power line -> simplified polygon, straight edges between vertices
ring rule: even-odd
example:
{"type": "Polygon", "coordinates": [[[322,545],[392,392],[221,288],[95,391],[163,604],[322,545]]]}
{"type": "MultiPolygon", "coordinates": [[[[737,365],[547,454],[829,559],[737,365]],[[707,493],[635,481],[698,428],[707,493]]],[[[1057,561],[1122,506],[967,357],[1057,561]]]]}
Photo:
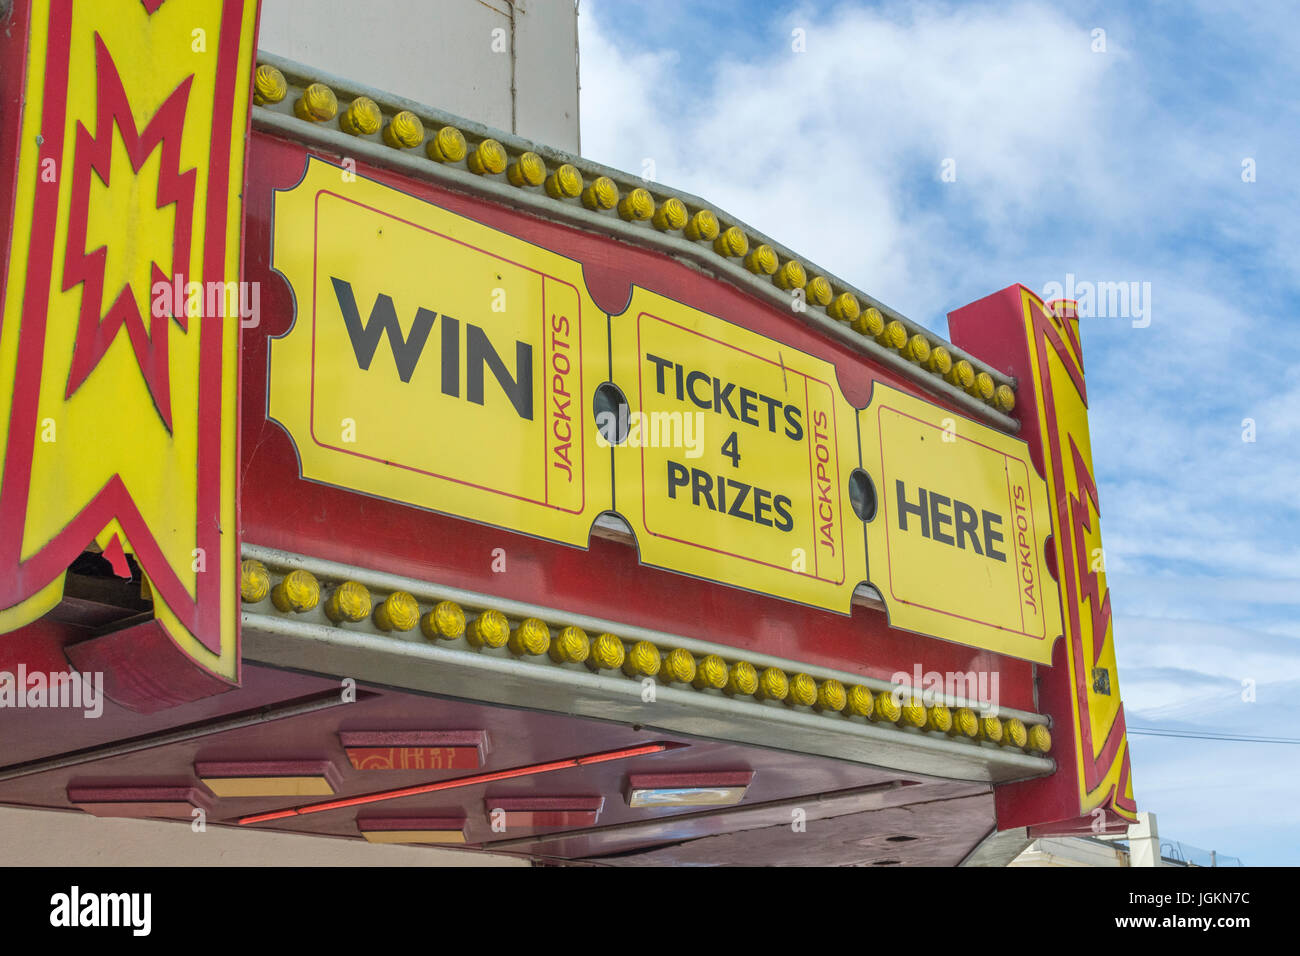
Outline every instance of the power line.
{"type": "Polygon", "coordinates": [[[1217,741],[1245,742],[1300,745],[1300,738],[1227,734],[1212,732],[1200,732],[1128,727],[1127,733],[1135,735],[1141,735],[1217,741]]]}

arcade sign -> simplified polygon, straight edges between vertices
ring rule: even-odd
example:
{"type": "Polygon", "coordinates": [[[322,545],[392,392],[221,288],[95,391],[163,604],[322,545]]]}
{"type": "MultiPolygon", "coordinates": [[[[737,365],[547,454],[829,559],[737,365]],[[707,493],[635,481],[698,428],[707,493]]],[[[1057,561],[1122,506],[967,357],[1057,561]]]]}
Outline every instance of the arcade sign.
{"type": "Polygon", "coordinates": [[[1045,663],[1060,629],[1059,598],[1042,556],[1052,529],[1046,489],[1021,441],[877,381],[868,407],[855,410],[840,393],[833,364],[743,327],[734,316],[716,316],[636,285],[622,314],[599,311],[586,290],[582,263],[311,156],[301,181],[275,199],[273,264],[291,284],[297,305],[294,325],[271,343],[268,414],[285,428],[298,450],[303,478],[584,548],[597,515],[615,512],[632,528],[642,563],[846,614],[857,586],[867,582],[879,590],[895,627],[1045,663]]]}

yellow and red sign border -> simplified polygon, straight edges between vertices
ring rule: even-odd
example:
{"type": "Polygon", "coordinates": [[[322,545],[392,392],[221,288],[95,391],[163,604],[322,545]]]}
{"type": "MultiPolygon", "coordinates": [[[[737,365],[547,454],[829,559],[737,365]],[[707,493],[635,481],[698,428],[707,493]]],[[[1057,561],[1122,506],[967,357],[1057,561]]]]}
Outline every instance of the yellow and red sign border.
{"type": "Polygon", "coordinates": [[[1020,380],[1018,403],[1022,416],[1022,437],[1028,441],[1037,466],[1047,478],[1055,520],[1052,554],[1061,595],[1065,639],[1054,648],[1051,667],[1038,671],[1039,707],[1057,718],[1053,728],[1060,771],[1051,776],[997,788],[998,828],[1032,825],[1041,834],[1116,832],[1137,819],[1124,712],[1115,678],[1103,691],[1092,680],[1098,662],[1114,663],[1114,644],[1109,591],[1102,572],[1095,571],[1085,534],[1098,541],[1099,502],[1092,470],[1087,411],[1087,396],[1077,319],[1049,310],[1033,292],[1017,284],[951,313],[948,320],[955,341],[979,339],[982,354],[999,356],[1001,365],[1020,380]],[[1054,387],[1053,365],[1070,385],[1064,394],[1054,387]]]}
{"type": "MultiPolygon", "coordinates": [[[[208,573],[199,573],[191,596],[119,474],[115,474],[55,536],[24,558],[23,529],[32,495],[32,471],[42,378],[49,373],[45,360],[46,306],[57,281],[56,232],[61,219],[68,223],[69,244],[62,288],[86,281],[82,296],[93,299],[94,284],[78,273],[72,244],[85,237],[88,192],[92,163],[66,163],[74,18],[74,0],[29,0],[13,10],[4,46],[7,69],[3,155],[9,234],[4,313],[20,317],[11,404],[5,431],[0,517],[0,626],[9,631],[42,615],[61,600],[65,570],[87,545],[111,528],[120,529],[145,574],[156,601],[166,608],[147,642],[152,654],[172,648],[174,660],[146,663],[129,654],[131,673],[120,684],[125,703],[149,710],[150,681],[142,677],[153,665],[173,675],[199,697],[239,682],[237,591],[238,536],[235,490],[238,437],[238,330],[225,320],[198,323],[198,386],[195,544],[204,554],[220,556],[208,573]],[[73,169],[69,208],[61,208],[64,178],[39,175],[46,169],[73,169]],[[24,236],[18,224],[30,217],[30,232],[24,236]],[[21,287],[21,305],[8,303],[21,287]]],[[[133,163],[157,148],[174,150],[185,124],[212,124],[204,220],[192,227],[202,231],[202,281],[206,284],[236,279],[242,250],[242,186],[258,0],[209,0],[208,7],[219,12],[214,100],[197,105],[175,96],[140,129],[120,85],[105,87],[105,65],[116,77],[116,66],[97,32],[99,137],[108,118],[121,131],[133,163]]],[[[71,395],[123,323],[122,317],[89,315],[83,306],[82,327],[94,341],[87,355],[80,334],[67,393],[71,395]]],[[[126,328],[163,422],[171,429],[170,402],[159,399],[152,376],[166,375],[166,354],[158,362],[153,342],[136,336],[144,329],[126,328]]],[[[177,211],[175,241],[188,257],[192,224],[177,211]]],[[[153,17],[169,0],[147,0],[143,15],[153,17]]],[[[171,186],[194,188],[192,170],[171,186]]],[[[122,652],[104,650],[107,658],[123,662],[122,652]]],[[[93,665],[100,656],[90,652],[80,664],[93,665]]],[[[189,90],[189,79],[180,78],[177,92],[189,90]]],[[[76,145],[88,138],[83,126],[76,145]]]]}

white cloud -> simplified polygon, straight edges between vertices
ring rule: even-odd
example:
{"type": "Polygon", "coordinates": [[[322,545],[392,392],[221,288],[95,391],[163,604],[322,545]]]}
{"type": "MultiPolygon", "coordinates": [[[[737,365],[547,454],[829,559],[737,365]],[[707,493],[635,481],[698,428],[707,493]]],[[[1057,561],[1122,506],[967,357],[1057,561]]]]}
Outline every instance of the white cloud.
{"type": "Polygon", "coordinates": [[[1105,90],[1116,83],[1112,68],[1124,55],[1113,45],[1105,58],[1090,52],[1088,32],[1061,14],[1030,5],[949,13],[923,6],[871,12],[844,6],[829,13],[790,18],[807,31],[807,53],[794,53],[787,43],[774,43],[769,57],[751,63],[724,58],[717,66],[708,89],[690,89],[692,66],[667,52],[630,53],[601,30],[603,4],[584,4],[581,18],[583,149],[587,157],[637,173],[645,156],[655,158],[659,180],[706,198],[901,309],[942,307],[942,298],[922,292],[930,275],[963,241],[947,234],[942,212],[909,201],[910,193],[936,187],[944,158],[956,160],[957,182],[948,186],[955,201],[990,229],[1014,230],[1018,218],[1069,191],[1091,212],[1115,200],[1112,185],[1099,178],[1095,155],[1078,148],[1077,130],[1102,131],[1108,126],[1105,90]]]}
{"type": "MultiPolygon", "coordinates": [[[[1208,2],[1173,13],[1167,8],[1054,9],[1040,3],[947,5],[939,3],[810,6],[736,44],[678,5],[657,6],[682,40],[683,55],[612,40],[601,24],[614,9],[603,0],[584,0],[581,19],[583,147],[589,157],[636,173],[651,156],[661,182],[695,193],[931,328],[944,329],[943,313],[1019,280],[1037,289],[1072,272],[1078,280],[1151,282],[1151,326],[1140,330],[1123,318],[1087,319],[1083,331],[1093,439],[1123,691],[1130,713],[1152,720],[1267,734],[1300,678],[1293,610],[1300,599],[1300,341],[1293,319],[1300,178],[1288,174],[1299,147],[1294,123],[1296,18],[1281,5],[1252,17],[1208,2]],[[1256,679],[1261,706],[1240,702],[1240,679],[1256,679]],[[1242,157],[1258,159],[1258,182],[1241,182],[1242,157]],[[789,28],[806,30],[807,53],[789,50],[789,28]],[[1106,54],[1091,52],[1091,28],[1107,28],[1106,54]],[[938,182],[944,158],[956,159],[957,183],[938,182]],[[1256,442],[1242,443],[1242,418],[1256,420],[1256,442]]],[[[1142,740],[1134,747],[1136,792],[1178,825],[1248,839],[1222,829],[1213,806],[1180,782],[1206,753],[1189,743],[1142,740]]],[[[1294,770],[1270,769],[1271,749],[1214,745],[1237,771],[1234,799],[1259,809],[1295,782],[1294,770]]]]}

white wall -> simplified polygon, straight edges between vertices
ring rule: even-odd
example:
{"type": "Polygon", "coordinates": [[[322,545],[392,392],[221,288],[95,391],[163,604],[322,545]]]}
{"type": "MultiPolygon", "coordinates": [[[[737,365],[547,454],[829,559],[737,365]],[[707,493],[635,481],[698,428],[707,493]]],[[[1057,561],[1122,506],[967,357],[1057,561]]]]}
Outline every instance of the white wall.
{"type": "Polygon", "coordinates": [[[50,811],[0,807],[0,855],[5,866],[529,866],[528,860],[467,850],[371,844],[365,841],[208,826],[203,833],[192,832],[190,823],[101,818],[79,811],[50,811]]]}
{"type": "Polygon", "coordinates": [[[318,0],[262,0],[259,48],[382,91],[400,95],[569,152],[579,153],[579,139],[576,0],[367,0],[363,3],[323,4],[318,0]]]}

